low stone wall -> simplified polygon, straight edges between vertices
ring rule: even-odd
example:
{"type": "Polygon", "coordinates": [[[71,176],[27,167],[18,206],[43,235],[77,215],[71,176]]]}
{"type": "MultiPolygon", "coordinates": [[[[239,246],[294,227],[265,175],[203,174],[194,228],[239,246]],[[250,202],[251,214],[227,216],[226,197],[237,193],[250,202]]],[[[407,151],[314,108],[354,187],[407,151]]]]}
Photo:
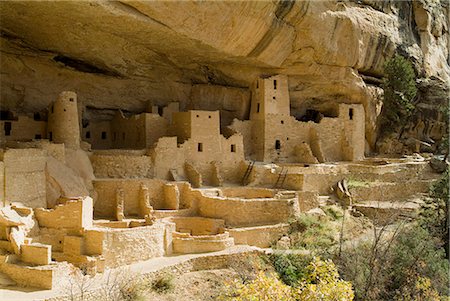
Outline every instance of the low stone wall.
{"type": "Polygon", "coordinates": [[[286,222],[289,218],[298,214],[298,203],[297,199],[245,199],[247,200],[238,199],[202,196],[197,198],[197,204],[199,215],[205,217],[223,219],[227,226],[238,227],[257,225],[272,224],[286,222]]]}
{"type": "Polygon", "coordinates": [[[219,189],[221,190],[224,197],[239,198],[251,199],[260,198],[273,198],[275,195],[276,191],[272,190],[272,189],[252,187],[223,187],[219,189]]]}
{"type": "Polygon", "coordinates": [[[367,186],[357,187],[349,187],[349,190],[353,197],[354,201],[400,201],[405,200],[416,194],[421,193],[428,193],[432,182],[428,181],[410,181],[412,182],[398,183],[393,183],[375,182],[367,183],[367,186]]]}
{"type": "Polygon", "coordinates": [[[65,262],[61,263],[53,263],[48,265],[38,266],[29,266],[21,264],[7,263],[0,263],[0,272],[5,274],[14,281],[20,285],[27,287],[32,287],[44,289],[59,289],[64,286],[69,276],[71,270],[71,266],[68,263],[65,262]]]}
{"type": "Polygon", "coordinates": [[[281,237],[288,232],[289,228],[289,224],[278,224],[274,225],[251,227],[238,228],[226,229],[234,239],[236,245],[241,244],[255,246],[263,248],[267,248],[274,244],[281,237]]]}
{"type": "Polygon", "coordinates": [[[151,226],[147,226],[131,228],[98,228],[94,230],[86,231],[85,236],[86,243],[85,250],[87,255],[103,255],[106,267],[115,267],[150,259],[151,258],[163,256],[166,252],[166,241],[170,240],[165,236],[172,233],[166,233],[166,226],[162,223],[156,223],[151,226]]]}
{"type": "Polygon", "coordinates": [[[219,251],[224,250],[234,245],[234,239],[229,237],[229,233],[227,232],[222,234],[201,236],[196,236],[184,235],[180,233],[182,235],[174,235],[173,240],[173,253],[186,254],[201,253],[219,251]]]}
{"type": "Polygon", "coordinates": [[[211,235],[216,234],[223,233],[224,229],[224,221],[219,219],[214,219],[199,217],[174,217],[167,219],[171,222],[175,223],[177,232],[186,233],[193,235],[211,235]]]}

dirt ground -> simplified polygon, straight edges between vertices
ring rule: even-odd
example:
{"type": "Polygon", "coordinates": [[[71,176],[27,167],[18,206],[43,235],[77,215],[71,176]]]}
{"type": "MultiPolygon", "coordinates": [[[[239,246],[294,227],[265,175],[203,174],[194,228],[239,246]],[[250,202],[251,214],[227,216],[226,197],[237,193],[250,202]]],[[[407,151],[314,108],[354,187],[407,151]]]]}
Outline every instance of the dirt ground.
{"type": "Polygon", "coordinates": [[[215,300],[226,290],[226,283],[231,283],[234,279],[238,279],[239,275],[233,269],[220,269],[218,270],[211,270],[190,272],[173,279],[174,287],[172,291],[164,293],[159,293],[152,291],[145,293],[145,300],[152,301],[178,301],[215,300]]]}

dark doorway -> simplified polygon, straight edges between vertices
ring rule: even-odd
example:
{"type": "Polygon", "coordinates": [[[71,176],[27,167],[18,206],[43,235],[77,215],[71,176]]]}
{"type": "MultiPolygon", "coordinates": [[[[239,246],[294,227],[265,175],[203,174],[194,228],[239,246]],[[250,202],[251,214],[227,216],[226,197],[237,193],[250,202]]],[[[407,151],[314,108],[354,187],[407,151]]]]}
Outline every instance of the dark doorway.
{"type": "Polygon", "coordinates": [[[4,128],[5,136],[10,136],[11,134],[12,126],[11,122],[5,122],[4,124],[4,128]]]}

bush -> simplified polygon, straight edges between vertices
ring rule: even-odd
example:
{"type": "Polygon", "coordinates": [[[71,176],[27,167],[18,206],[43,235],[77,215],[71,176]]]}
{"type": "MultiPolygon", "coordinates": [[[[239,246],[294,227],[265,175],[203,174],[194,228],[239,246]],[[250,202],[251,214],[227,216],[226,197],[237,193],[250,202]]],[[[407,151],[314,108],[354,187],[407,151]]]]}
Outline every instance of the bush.
{"type": "Polygon", "coordinates": [[[425,229],[434,237],[438,239],[440,246],[445,248],[446,256],[450,261],[449,243],[449,227],[450,227],[448,214],[449,212],[449,204],[450,200],[449,191],[449,171],[448,167],[439,181],[432,185],[430,192],[430,198],[426,199],[421,209],[419,216],[419,224],[425,229]]]}
{"type": "Polygon", "coordinates": [[[423,228],[415,224],[403,226],[398,226],[394,229],[382,228],[377,231],[371,241],[363,242],[352,248],[345,248],[340,256],[336,256],[335,260],[344,279],[351,281],[354,286],[357,300],[394,300],[395,297],[407,292],[411,293],[417,291],[416,284],[425,279],[430,279],[431,286],[428,291],[434,290],[442,295],[448,295],[449,263],[445,258],[443,249],[436,245],[432,236],[423,228]]]}
{"type": "Polygon", "coordinates": [[[319,258],[315,258],[304,268],[305,273],[295,287],[288,286],[279,279],[276,275],[268,273],[260,272],[255,280],[247,284],[237,282],[230,295],[225,297],[225,299],[231,299],[237,301],[251,301],[255,300],[277,301],[281,300],[286,301],[306,300],[313,301],[330,301],[334,300],[347,301],[353,300],[353,291],[350,283],[339,279],[339,275],[334,264],[330,261],[323,261],[319,258]]]}
{"type": "Polygon", "coordinates": [[[299,283],[300,279],[305,278],[307,272],[306,268],[311,260],[312,260],[312,256],[308,255],[292,254],[280,254],[274,253],[270,258],[273,266],[283,282],[290,286],[295,286],[299,283]]]}
{"type": "Polygon", "coordinates": [[[340,279],[338,272],[333,262],[329,260],[324,261],[317,257],[315,257],[307,267],[306,277],[302,281],[300,286],[295,292],[295,300],[324,300],[322,301],[331,300],[340,300],[345,301],[354,299],[354,294],[351,283],[340,279]]]}
{"type": "Polygon", "coordinates": [[[387,61],[384,67],[384,74],[385,76],[383,80],[384,100],[383,104],[381,128],[383,133],[387,134],[399,129],[405,125],[415,107],[413,101],[417,92],[414,69],[409,61],[400,55],[395,55],[391,60],[387,61]]]}
{"type": "Polygon", "coordinates": [[[151,288],[155,291],[160,294],[169,292],[173,290],[175,286],[173,282],[174,277],[170,274],[162,274],[152,281],[151,288]]]}
{"type": "Polygon", "coordinates": [[[328,216],[320,217],[302,214],[294,221],[290,223],[290,229],[291,237],[294,248],[310,250],[314,251],[321,255],[329,250],[333,246],[337,244],[336,231],[329,222],[330,218],[328,216]]]}

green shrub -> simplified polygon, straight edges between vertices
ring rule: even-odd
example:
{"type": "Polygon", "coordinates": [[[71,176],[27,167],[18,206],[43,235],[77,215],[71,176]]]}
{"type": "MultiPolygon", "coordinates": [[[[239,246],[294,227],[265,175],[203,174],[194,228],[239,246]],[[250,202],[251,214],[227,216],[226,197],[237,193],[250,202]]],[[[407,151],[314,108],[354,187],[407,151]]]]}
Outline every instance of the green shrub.
{"type": "Polygon", "coordinates": [[[449,250],[449,226],[450,228],[448,213],[449,215],[449,204],[450,200],[449,191],[449,168],[443,174],[440,180],[433,184],[430,190],[430,198],[425,199],[419,215],[419,224],[430,233],[433,237],[437,238],[439,245],[445,248],[446,256],[450,261],[449,250]]]}
{"type": "Polygon", "coordinates": [[[276,253],[272,254],[270,258],[273,266],[283,282],[290,286],[295,286],[298,284],[299,280],[306,277],[306,268],[309,263],[312,259],[312,256],[308,255],[296,254],[280,254],[276,253]]]}
{"type": "Polygon", "coordinates": [[[415,107],[413,101],[417,92],[414,70],[410,61],[399,55],[395,55],[393,58],[386,62],[384,69],[384,77],[383,81],[384,99],[382,113],[382,117],[381,128],[384,134],[390,133],[405,125],[415,107]]]}
{"type": "Polygon", "coordinates": [[[334,220],[339,220],[343,217],[344,213],[343,209],[342,208],[335,205],[330,205],[332,206],[326,206],[322,208],[323,210],[327,215],[328,216],[334,220]]]}
{"type": "Polygon", "coordinates": [[[314,251],[321,255],[331,247],[337,243],[336,232],[330,223],[330,219],[328,216],[320,217],[302,214],[295,220],[290,223],[290,232],[294,248],[310,250],[314,251]]]}

